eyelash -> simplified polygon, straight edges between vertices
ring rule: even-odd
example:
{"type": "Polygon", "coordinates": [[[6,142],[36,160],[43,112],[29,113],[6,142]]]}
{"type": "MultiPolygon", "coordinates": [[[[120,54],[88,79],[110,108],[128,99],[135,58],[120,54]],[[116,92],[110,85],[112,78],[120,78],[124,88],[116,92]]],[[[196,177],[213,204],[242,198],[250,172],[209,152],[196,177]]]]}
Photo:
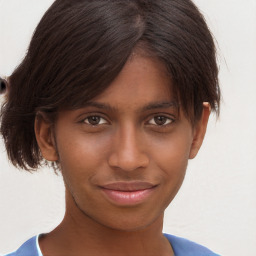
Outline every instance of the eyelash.
{"type": "MultiPolygon", "coordinates": [[[[160,127],[164,127],[169,125],[176,121],[174,120],[176,119],[169,117],[168,117],[164,115],[155,115],[147,121],[147,124],[156,126],[160,127]],[[158,122],[162,117],[164,122],[163,124],[157,124],[157,120],[158,122]],[[159,118],[159,120],[156,119],[159,118]],[[152,121],[153,119],[153,123],[152,121]]],[[[101,116],[97,115],[91,115],[82,120],[82,122],[87,124],[88,125],[96,126],[101,125],[107,124],[109,122],[106,119],[101,116]],[[91,119],[95,118],[99,120],[91,120],[96,122],[95,124],[91,123],[90,120],[91,119]],[[100,122],[97,123],[97,121],[98,121],[100,122]]]]}
{"type": "Polygon", "coordinates": [[[160,127],[165,127],[173,123],[174,121],[175,123],[175,119],[164,115],[155,115],[155,116],[150,119],[149,118],[148,124],[150,125],[154,125],[160,127]],[[166,121],[165,122],[164,124],[157,124],[157,120],[156,119],[158,118],[162,118],[166,121]],[[151,121],[152,119],[155,124],[151,123],[151,121]]]}
{"type": "Polygon", "coordinates": [[[82,122],[87,124],[90,125],[94,126],[106,124],[109,122],[104,118],[98,115],[92,115],[90,116],[89,116],[82,120],[82,122]],[[90,117],[91,118],[97,118],[101,120],[99,123],[93,124],[89,122],[90,117]],[[102,124],[101,121],[103,120],[104,120],[102,124]],[[87,119],[87,123],[86,121],[87,119]]]}

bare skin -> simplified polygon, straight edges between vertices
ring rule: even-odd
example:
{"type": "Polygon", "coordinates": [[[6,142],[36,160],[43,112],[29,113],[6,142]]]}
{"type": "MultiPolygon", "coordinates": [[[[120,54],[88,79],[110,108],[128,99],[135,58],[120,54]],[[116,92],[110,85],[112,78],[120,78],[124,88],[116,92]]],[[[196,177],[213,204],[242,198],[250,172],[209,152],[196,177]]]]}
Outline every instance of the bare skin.
{"type": "Polygon", "coordinates": [[[59,161],[66,188],[66,213],[63,221],[55,230],[40,237],[39,244],[44,256],[60,255],[107,256],[117,255],[121,256],[140,255],[148,255],[169,256],[174,255],[171,245],[162,233],[164,211],[176,195],[184,179],[188,160],[195,157],[202,143],[206,130],[210,109],[208,104],[203,104],[203,112],[201,120],[193,127],[184,115],[182,109],[178,110],[177,101],[172,93],[171,81],[162,63],[158,60],[134,55],[127,63],[118,76],[104,92],[81,109],[60,112],[54,126],[49,123],[43,118],[36,120],[35,129],[37,140],[44,158],[50,161],[59,161]]]}
{"type": "Polygon", "coordinates": [[[135,256],[152,256],[156,255],[165,256],[170,256],[174,255],[171,245],[168,241],[162,234],[162,216],[149,227],[134,231],[127,231],[127,232],[106,228],[108,227],[103,227],[89,218],[85,218],[83,213],[74,212],[72,215],[66,216],[63,222],[54,231],[40,238],[40,247],[44,256],[62,255],[65,256],[88,256],[95,255],[112,256],[116,255],[135,256]],[[77,217],[79,214],[83,221],[83,225],[81,225],[80,221],[77,217]]]}

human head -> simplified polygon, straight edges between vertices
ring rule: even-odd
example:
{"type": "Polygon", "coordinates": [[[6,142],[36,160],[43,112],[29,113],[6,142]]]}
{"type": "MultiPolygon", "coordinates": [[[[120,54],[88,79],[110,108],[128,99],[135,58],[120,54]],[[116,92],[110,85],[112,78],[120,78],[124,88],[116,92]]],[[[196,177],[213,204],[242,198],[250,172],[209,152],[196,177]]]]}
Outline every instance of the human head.
{"type": "Polygon", "coordinates": [[[34,133],[34,123],[37,113],[44,112],[52,122],[60,109],[76,109],[82,106],[89,100],[102,93],[120,72],[131,54],[135,51],[158,59],[163,62],[169,73],[179,105],[193,125],[200,117],[203,109],[202,102],[209,102],[212,110],[218,112],[220,96],[217,77],[218,72],[213,39],[202,16],[194,4],[189,0],[97,0],[93,1],[85,0],[56,0],[46,13],[37,27],[31,41],[26,57],[9,78],[9,84],[7,101],[1,111],[1,132],[3,136],[9,157],[13,164],[24,169],[36,169],[43,160],[34,133]]]}

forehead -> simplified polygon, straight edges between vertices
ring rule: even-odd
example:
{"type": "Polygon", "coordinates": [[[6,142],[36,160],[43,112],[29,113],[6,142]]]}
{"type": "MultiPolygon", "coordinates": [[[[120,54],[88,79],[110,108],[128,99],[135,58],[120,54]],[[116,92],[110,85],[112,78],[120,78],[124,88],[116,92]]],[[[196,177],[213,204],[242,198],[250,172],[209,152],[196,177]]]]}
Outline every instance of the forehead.
{"type": "Polygon", "coordinates": [[[123,120],[132,120],[131,118],[136,118],[141,115],[154,112],[159,113],[162,111],[170,111],[178,117],[181,114],[178,102],[172,91],[172,82],[164,64],[160,61],[158,59],[146,57],[139,55],[133,55],[126,63],[121,71],[118,75],[102,93],[88,101],[78,108],[76,110],[60,111],[58,117],[63,120],[67,120],[74,117],[79,116],[85,113],[96,114],[108,114],[120,117],[123,120]]]}
{"type": "Polygon", "coordinates": [[[172,84],[170,76],[167,71],[164,64],[159,60],[155,58],[151,58],[142,56],[141,55],[133,54],[129,59],[117,77],[113,81],[106,90],[92,100],[98,102],[109,102],[113,104],[120,105],[124,105],[125,102],[126,107],[134,107],[138,105],[142,105],[151,102],[165,102],[174,101],[174,96],[172,90],[172,84]]]}

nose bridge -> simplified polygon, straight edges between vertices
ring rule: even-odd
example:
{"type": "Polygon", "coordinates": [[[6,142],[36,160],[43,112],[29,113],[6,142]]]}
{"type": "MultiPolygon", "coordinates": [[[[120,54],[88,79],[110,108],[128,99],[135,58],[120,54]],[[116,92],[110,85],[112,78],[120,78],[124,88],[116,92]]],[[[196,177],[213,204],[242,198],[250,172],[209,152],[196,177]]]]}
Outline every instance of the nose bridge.
{"type": "Polygon", "coordinates": [[[115,137],[115,141],[112,149],[112,153],[109,159],[109,164],[114,167],[117,167],[123,170],[130,171],[140,168],[144,167],[144,168],[148,165],[149,159],[144,149],[143,142],[143,137],[139,128],[138,128],[133,124],[129,123],[121,126],[117,131],[115,137]]]}

